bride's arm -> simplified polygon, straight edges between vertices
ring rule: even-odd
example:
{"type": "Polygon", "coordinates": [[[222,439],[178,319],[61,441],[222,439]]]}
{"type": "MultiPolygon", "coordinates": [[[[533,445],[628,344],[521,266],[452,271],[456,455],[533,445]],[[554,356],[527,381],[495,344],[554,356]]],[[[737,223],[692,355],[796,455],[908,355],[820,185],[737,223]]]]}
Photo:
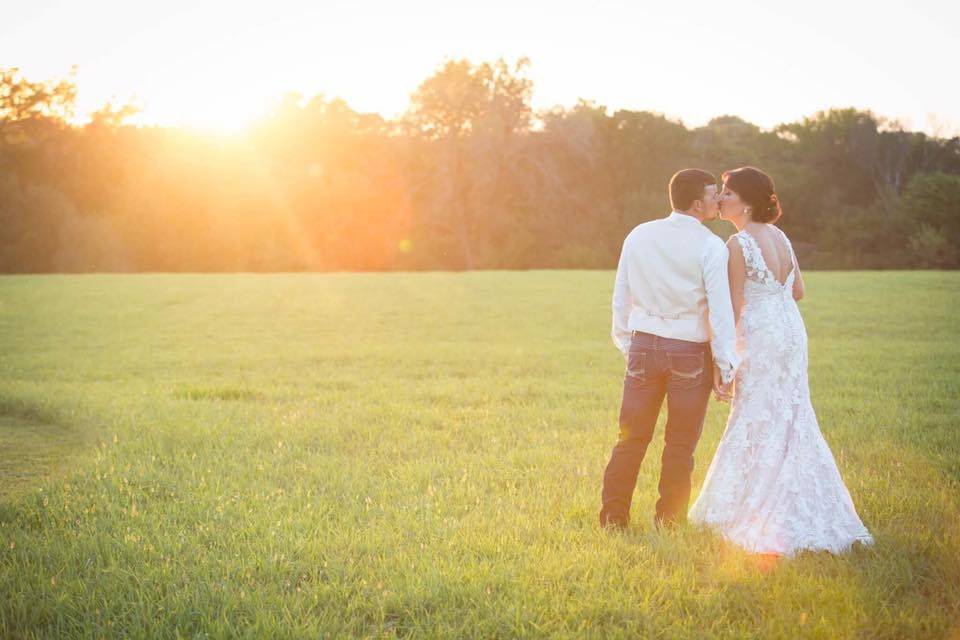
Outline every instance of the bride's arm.
{"type": "Polygon", "coordinates": [[[802,274],[791,246],[791,253],[793,260],[793,265],[795,272],[795,276],[792,291],[793,298],[797,301],[801,300],[804,296],[805,290],[802,274]]]}
{"type": "Polygon", "coordinates": [[[792,289],[792,295],[795,301],[801,300],[804,296],[805,290],[802,276],[796,256],[795,252],[789,239],[783,231],[775,226],[773,228],[777,230],[785,242],[791,259],[794,273],[794,281],[792,289]]]}
{"type": "Polygon", "coordinates": [[[728,272],[731,300],[733,308],[735,323],[739,323],[740,315],[743,302],[743,293],[746,274],[745,260],[743,254],[741,245],[736,236],[731,236],[727,242],[727,246],[729,255],[728,264],[728,272]]]}

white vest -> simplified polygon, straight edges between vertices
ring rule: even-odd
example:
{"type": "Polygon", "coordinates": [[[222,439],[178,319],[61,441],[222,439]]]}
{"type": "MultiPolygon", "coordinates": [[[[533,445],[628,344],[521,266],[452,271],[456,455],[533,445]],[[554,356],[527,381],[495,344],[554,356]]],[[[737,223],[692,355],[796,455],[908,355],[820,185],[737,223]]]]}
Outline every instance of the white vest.
{"type": "Polygon", "coordinates": [[[714,353],[714,359],[724,373],[732,372],[738,362],[735,350],[735,332],[727,271],[728,251],[723,241],[692,216],[673,211],[668,217],[638,225],[625,239],[618,269],[613,298],[613,340],[624,354],[628,350],[631,332],[640,331],[664,337],[696,342],[710,342],[714,353]]]}

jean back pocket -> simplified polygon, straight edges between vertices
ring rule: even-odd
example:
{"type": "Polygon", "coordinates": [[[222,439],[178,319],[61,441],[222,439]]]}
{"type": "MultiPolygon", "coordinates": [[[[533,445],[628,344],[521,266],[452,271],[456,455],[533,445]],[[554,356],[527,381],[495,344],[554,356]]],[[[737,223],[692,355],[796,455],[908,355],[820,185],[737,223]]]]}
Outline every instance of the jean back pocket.
{"type": "Polygon", "coordinates": [[[695,388],[705,383],[706,379],[706,353],[675,353],[667,352],[668,366],[670,373],[669,383],[676,388],[695,388]]]}

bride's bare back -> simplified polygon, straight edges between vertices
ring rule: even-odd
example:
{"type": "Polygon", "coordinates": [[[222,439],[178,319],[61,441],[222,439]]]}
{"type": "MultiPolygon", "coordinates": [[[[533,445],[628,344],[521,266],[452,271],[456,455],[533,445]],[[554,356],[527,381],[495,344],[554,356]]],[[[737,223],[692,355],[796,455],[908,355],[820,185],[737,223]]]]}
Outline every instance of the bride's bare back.
{"type": "Polygon", "coordinates": [[[781,285],[785,283],[793,266],[793,261],[791,253],[783,237],[768,224],[759,224],[757,225],[748,225],[748,230],[758,244],[765,263],[776,279],[781,285]]]}
{"type": "MultiPolygon", "coordinates": [[[[743,228],[754,240],[759,248],[763,260],[774,279],[782,286],[790,276],[791,271],[795,270],[792,293],[795,300],[800,300],[804,294],[804,287],[802,276],[791,248],[783,232],[770,224],[751,222],[743,228]]],[[[741,244],[733,235],[727,243],[730,254],[729,268],[730,288],[735,317],[738,321],[743,302],[743,290],[746,277],[746,266],[741,244]]]]}

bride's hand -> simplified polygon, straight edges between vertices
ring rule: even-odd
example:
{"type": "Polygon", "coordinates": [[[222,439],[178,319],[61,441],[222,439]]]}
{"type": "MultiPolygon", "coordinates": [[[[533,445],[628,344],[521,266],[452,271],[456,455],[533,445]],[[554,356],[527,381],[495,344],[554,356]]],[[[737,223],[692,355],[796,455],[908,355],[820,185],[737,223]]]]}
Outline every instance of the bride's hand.
{"type": "Polygon", "coordinates": [[[722,380],[722,375],[720,369],[714,364],[713,371],[713,390],[716,399],[721,402],[729,402],[732,398],[732,382],[728,384],[724,384],[722,380]]]}

